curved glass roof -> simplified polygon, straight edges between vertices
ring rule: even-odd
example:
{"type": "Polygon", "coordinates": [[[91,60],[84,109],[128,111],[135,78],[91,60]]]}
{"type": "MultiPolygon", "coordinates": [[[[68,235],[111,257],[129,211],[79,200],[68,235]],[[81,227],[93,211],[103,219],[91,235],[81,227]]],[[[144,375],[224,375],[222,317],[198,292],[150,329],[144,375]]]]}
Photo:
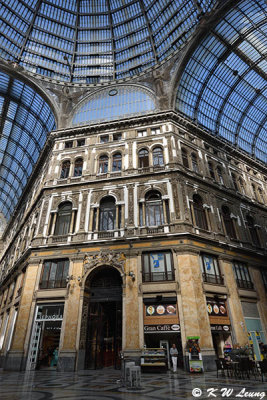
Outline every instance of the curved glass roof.
{"type": "Polygon", "coordinates": [[[30,87],[18,80],[11,77],[4,73],[0,72],[0,213],[2,212],[8,220],[21,195],[28,179],[39,156],[41,150],[46,140],[46,136],[47,132],[55,128],[55,120],[50,108],[46,102],[30,87]]]}
{"type": "Polygon", "coordinates": [[[155,66],[184,44],[194,31],[201,16],[212,9],[217,0],[66,0],[10,0],[2,3],[0,18],[1,22],[0,57],[17,62],[29,71],[62,81],[85,83],[95,83],[130,77],[155,66]]]}
{"type": "Polygon", "coordinates": [[[119,118],[131,116],[131,115],[142,114],[152,111],[156,108],[154,100],[151,95],[149,95],[147,91],[142,88],[131,86],[126,86],[110,89],[105,89],[98,92],[82,103],[78,108],[74,115],[72,122],[74,126],[99,122],[107,120],[113,120],[119,118]]]}
{"type": "Polygon", "coordinates": [[[250,154],[267,163],[266,145],[267,133],[267,85],[266,81],[267,65],[266,57],[267,41],[267,19],[266,4],[264,0],[251,1],[247,0],[240,2],[231,9],[200,43],[191,56],[180,79],[176,102],[176,109],[217,135],[250,154]]]}

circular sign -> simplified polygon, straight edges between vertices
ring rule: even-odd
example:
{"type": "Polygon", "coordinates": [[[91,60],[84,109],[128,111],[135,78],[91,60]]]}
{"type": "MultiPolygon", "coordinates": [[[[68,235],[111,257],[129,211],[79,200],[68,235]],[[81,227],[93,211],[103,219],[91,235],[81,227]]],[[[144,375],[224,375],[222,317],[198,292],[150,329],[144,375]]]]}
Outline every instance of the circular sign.
{"type": "Polygon", "coordinates": [[[108,92],[109,96],[113,96],[117,95],[118,92],[117,89],[112,89],[108,92]]]}

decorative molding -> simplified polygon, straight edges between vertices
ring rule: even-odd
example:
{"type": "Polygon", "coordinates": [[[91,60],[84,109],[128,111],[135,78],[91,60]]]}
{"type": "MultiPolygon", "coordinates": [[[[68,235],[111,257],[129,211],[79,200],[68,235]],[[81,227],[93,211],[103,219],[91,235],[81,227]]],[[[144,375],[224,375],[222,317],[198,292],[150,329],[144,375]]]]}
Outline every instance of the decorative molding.
{"type": "Polygon", "coordinates": [[[116,268],[120,270],[122,275],[126,274],[124,269],[125,263],[125,257],[124,253],[120,252],[108,251],[110,252],[102,251],[102,249],[99,253],[92,255],[91,255],[87,253],[85,254],[83,263],[84,269],[84,274],[85,276],[87,272],[95,267],[102,265],[109,265],[116,268]]]}

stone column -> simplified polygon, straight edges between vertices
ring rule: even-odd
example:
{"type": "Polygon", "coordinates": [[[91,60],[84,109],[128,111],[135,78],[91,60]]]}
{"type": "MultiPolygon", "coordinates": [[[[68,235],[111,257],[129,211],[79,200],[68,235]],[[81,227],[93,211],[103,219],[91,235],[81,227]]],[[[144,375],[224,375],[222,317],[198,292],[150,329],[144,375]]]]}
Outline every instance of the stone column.
{"type": "Polygon", "coordinates": [[[83,269],[83,257],[73,259],[70,269],[69,275],[73,277],[68,284],[68,295],[65,302],[64,313],[64,317],[61,330],[61,341],[59,350],[58,371],[75,371],[76,359],[78,348],[78,340],[77,340],[79,321],[81,317],[80,312],[80,298],[81,288],[79,280],[78,282],[78,277],[82,277],[83,269]]]}
{"type": "Polygon", "coordinates": [[[24,345],[26,337],[29,321],[30,323],[30,315],[33,298],[38,270],[38,262],[34,262],[28,265],[25,275],[24,286],[22,291],[20,303],[15,327],[13,335],[12,344],[9,352],[8,353],[5,365],[5,369],[8,370],[20,371],[20,370],[25,368],[27,354],[24,354],[24,345]]]}
{"type": "Polygon", "coordinates": [[[235,338],[235,342],[242,346],[246,345],[248,343],[248,339],[245,321],[243,315],[242,308],[235,277],[234,275],[231,258],[224,256],[219,257],[221,269],[224,276],[224,280],[228,290],[228,302],[229,312],[231,320],[231,324],[235,338]]]}
{"type": "Polygon", "coordinates": [[[185,249],[181,252],[177,253],[178,272],[180,288],[181,304],[179,309],[183,347],[185,346],[187,336],[201,336],[199,341],[201,349],[203,360],[205,370],[214,370],[214,364],[215,354],[213,346],[210,324],[206,304],[206,297],[203,291],[201,271],[198,252],[190,248],[191,249],[185,249]]]}
{"type": "Polygon", "coordinates": [[[267,296],[265,288],[263,282],[261,273],[259,267],[251,267],[250,270],[256,291],[257,291],[258,298],[258,302],[257,302],[260,318],[261,318],[262,326],[265,336],[266,339],[267,337],[267,296]]]}
{"type": "Polygon", "coordinates": [[[125,265],[125,286],[123,296],[123,330],[122,347],[125,357],[136,358],[140,357],[140,331],[139,326],[140,322],[139,317],[139,308],[138,285],[141,282],[138,282],[138,254],[132,254],[127,257],[125,265]],[[133,273],[135,277],[134,281],[130,275],[129,277],[129,272],[133,273]]]}

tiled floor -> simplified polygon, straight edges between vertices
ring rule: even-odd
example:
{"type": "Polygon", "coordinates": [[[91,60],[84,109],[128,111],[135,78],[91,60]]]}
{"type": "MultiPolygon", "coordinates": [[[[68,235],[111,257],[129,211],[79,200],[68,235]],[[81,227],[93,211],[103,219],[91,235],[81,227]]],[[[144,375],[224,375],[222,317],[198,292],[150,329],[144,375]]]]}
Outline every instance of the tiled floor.
{"type": "Polygon", "coordinates": [[[60,400],[140,400],[196,399],[212,399],[216,398],[221,399],[227,398],[232,399],[244,398],[267,399],[265,392],[267,393],[267,382],[262,383],[260,378],[247,380],[238,380],[220,376],[217,380],[216,372],[200,374],[190,374],[179,370],[176,374],[169,372],[165,374],[154,374],[142,373],[141,389],[135,390],[131,390],[124,387],[120,381],[121,375],[119,371],[108,369],[93,371],[81,371],[77,373],[61,373],[54,371],[18,372],[0,372],[0,400],[43,400],[47,399],[60,400]],[[223,393],[223,387],[234,391],[228,396],[223,393]],[[195,396],[200,393],[199,388],[203,393],[199,396],[195,396]],[[212,393],[208,389],[215,389],[212,393]],[[192,394],[193,389],[195,395],[192,394]]]}

